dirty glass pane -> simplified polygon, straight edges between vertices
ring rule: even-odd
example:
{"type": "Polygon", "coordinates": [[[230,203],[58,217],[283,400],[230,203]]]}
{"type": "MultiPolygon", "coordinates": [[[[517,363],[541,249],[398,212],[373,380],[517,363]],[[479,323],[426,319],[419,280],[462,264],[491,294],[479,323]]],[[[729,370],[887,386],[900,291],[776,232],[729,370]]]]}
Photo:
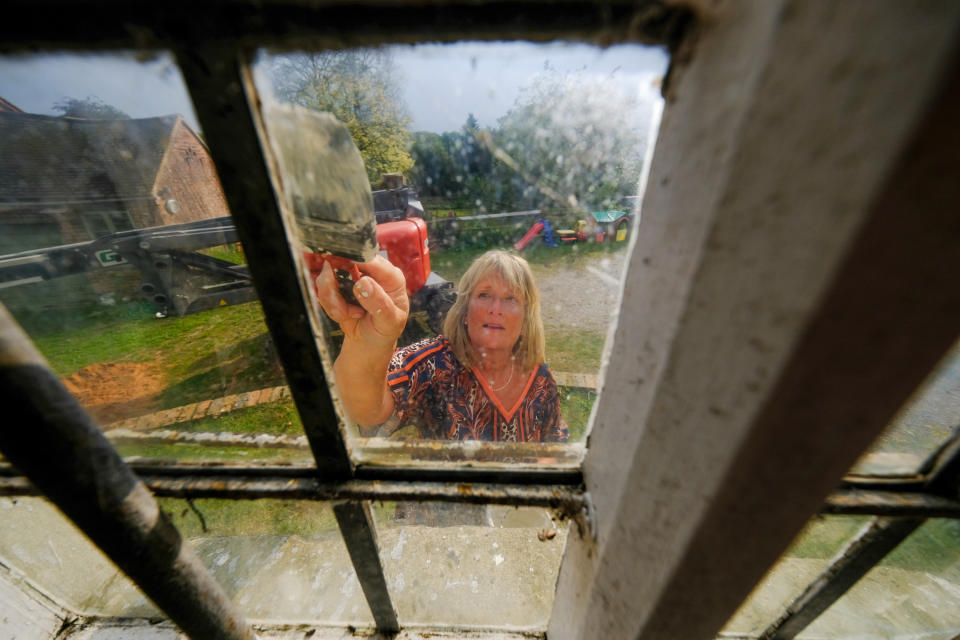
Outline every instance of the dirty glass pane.
{"type": "Polygon", "coordinates": [[[0,300],[26,330],[58,376],[128,458],[203,461],[230,461],[309,464],[312,460],[259,307],[218,178],[178,70],[169,54],[45,55],[0,58],[0,276],[0,300]]]}
{"type": "Polygon", "coordinates": [[[960,610],[957,605],[960,588],[960,521],[931,518],[798,636],[802,639],[829,638],[895,638],[905,640],[950,640],[960,634],[960,610]]]}
{"type": "Polygon", "coordinates": [[[427,625],[507,628],[532,631],[545,629],[553,602],[554,590],[564,543],[571,524],[555,520],[545,509],[437,503],[384,503],[374,506],[381,556],[390,594],[402,625],[427,625]]]}
{"type": "Polygon", "coordinates": [[[719,637],[756,637],[779,617],[790,603],[800,596],[809,584],[828,567],[832,559],[858,532],[871,519],[866,516],[817,516],[810,521],[802,532],[740,607],[724,628],[719,637]]]}
{"type": "MultiPolygon", "coordinates": [[[[201,500],[159,499],[160,505],[245,617],[257,621],[283,622],[298,621],[318,623],[368,625],[373,623],[329,505],[313,502],[267,500],[253,501],[201,500]]],[[[49,596],[57,603],[84,615],[127,617],[165,617],[161,611],[49,502],[39,498],[0,498],[0,571],[13,571],[31,587],[49,596]]]]}
{"type": "MultiPolygon", "coordinates": [[[[600,380],[609,330],[617,314],[621,283],[631,237],[638,232],[641,173],[656,130],[660,80],[668,62],[664,51],[637,46],[595,47],[579,44],[467,43],[259,55],[255,76],[265,124],[265,145],[276,158],[276,181],[295,255],[302,262],[304,294],[311,297],[327,363],[340,356],[335,389],[354,425],[349,428],[351,454],[360,464],[435,465],[440,462],[569,466],[579,465],[600,380]],[[496,292],[483,289],[507,282],[503,273],[487,269],[472,278],[467,269],[492,249],[525,259],[531,271],[496,292]],[[388,378],[394,412],[383,403],[382,373],[394,351],[393,338],[401,351],[388,378]],[[367,300],[353,287],[364,272],[379,282],[367,300]],[[451,441],[486,441],[484,447],[462,446],[451,441]],[[403,279],[383,267],[388,262],[403,271],[403,279]],[[359,293],[362,301],[348,307],[349,297],[359,293]],[[357,259],[371,265],[352,272],[357,259]],[[329,277],[321,275],[324,262],[331,264],[329,277]]],[[[496,259],[521,273],[523,263],[501,256],[496,259]]]]}
{"type": "Polygon", "coordinates": [[[201,559],[237,606],[241,614],[251,620],[277,623],[302,622],[371,626],[373,621],[331,509],[327,503],[285,500],[262,500],[238,501],[211,499],[194,500],[192,504],[181,499],[160,499],[161,506],[171,517],[184,536],[190,540],[201,559]]]}
{"type": "Polygon", "coordinates": [[[870,475],[911,475],[917,473],[924,461],[946,440],[960,424],[960,341],[958,341],[903,407],[882,435],[852,469],[851,473],[870,475]]]}
{"type": "Polygon", "coordinates": [[[80,614],[136,617],[157,615],[157,608],[54,506],[42,498],[0,498],[0,570],[23,578],[26,588],[45,594],[57,603],[80,614]]]}

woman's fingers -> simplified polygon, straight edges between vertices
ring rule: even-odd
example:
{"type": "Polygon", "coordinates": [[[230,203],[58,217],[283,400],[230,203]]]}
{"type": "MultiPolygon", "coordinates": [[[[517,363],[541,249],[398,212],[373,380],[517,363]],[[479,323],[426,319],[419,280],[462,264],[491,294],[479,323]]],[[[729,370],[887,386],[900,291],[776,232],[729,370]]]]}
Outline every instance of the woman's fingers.
{"type": "Polygon", "coordinates": [[[341,323],[349,318],[361,318],[364,314],[363,309],[346,303],[339,291],[335,275],[329,263],[324,263],[320,274],[316,279],[316,285],[318,301],[323,309],[334,322],[341,323]]]}
{"type": "Polygon", "coordinates": [[[374,279],[397,306],[405,312],[409,312],[409,302],[406,292],[405,278],[403,272],[383,257],[379,255],[367,263],[357,263],[358,269],[365,275],[374,279]]]}
{"type": "Polygon", "coordinates": [[[359,303],[367,313],[374,329],[378,334],[391,340],[396,339],[401,334],[406,323],[408,309],[398,305],[396,300],[371,276],[364,276],[354,285],[354,293],[359,303]]]}

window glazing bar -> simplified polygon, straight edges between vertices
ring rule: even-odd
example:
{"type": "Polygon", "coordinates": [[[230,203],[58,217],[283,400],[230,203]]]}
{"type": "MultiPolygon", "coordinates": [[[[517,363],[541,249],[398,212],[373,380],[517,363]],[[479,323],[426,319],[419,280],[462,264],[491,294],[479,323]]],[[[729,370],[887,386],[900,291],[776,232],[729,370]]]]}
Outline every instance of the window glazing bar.
{"type": "Polygon", "coordinates": [[[902,517],[946,518],[953,519],[960,519],[960,502],[955,499],[921,492],[864,490],[858,489],[840,489],[829,496],[819,512],[823,514],[842,515],[864,515],[902,517]]]}
{"type": "MultiPolygon", "coordinates": [[[[290,248],[268,168],[277,165],[266,145],[261,145],[258,131],[263,132],[263,123],[247,99],[257,102],[249,56],[238,48],[219,47],[179,49],[176,54],[222,182],[237,230],[245,249],[263,310],[317,465],[319,478],[343,480],[352,476],[353,468],[325,373],[306,302],[300,288],[298,270],[290,248]]],[[[381,565],[372,518],[365,503],[345,502],[334,506],[340,530],[379,632],[390,635],[399,629],[381,565]]]]}
{"type": "Polygon", "coordinates": [[[94,422],[54,374],[4,307],[0,304],[0,399],[6,411],[4,428],[0,428],[0,452],[92,540],[189,638],[219,640],[253,640],[255,635],[189,545],[185,545],[176,527],[164,515],[154,497],[125,463],[94,422]]]}
{"type": "Polygon", "coordinates": [[[299,277],[273,190],[266,157],[261,148],[256,117],[246,95],[255,95],[248,61],[243,52],[230,46],[180,49],[175,53],[195,108],[204,137],[208,144],[245,253],[266,320],[321,477],[345,479],[351,475],[352,467],[309,318],[310,312],[299,285],[299,277]]]}
{"type": "Polygon", "coordinates": [[[873,499],[875,505],[883,501],[888,512],[909,512],[912,508],[914,517],[878,517],[864,528],[831,563],[829,567],[794,601],[788,606],[782,615],[761,634],[761,640],[790,640],[810,624],[891,551],[924,522],[925,517],[957,517],[945,514],[956,513],[956,495],[960,462],[960,429],[940,449],[925,467],[930,470],[925,480],[925,494],[871,492],[851,490],[837,492],[828,499],[823,511],[834,513],[844,512],[834,509],[851,507],[850,513],[857,513],[856,506],[873,499]]]}
{"type": "Polygon", "coordinates": [[[850,543],[834,558],[829,567],[814,580],[799,597],[790,604],[782,615],[759,636],[760,640],[791,640],[834,603],[891,551],[904,540],[924,522],[924,518],[896,518],[878,517],[864,527],[850,543]]]}
{"type": "MultiPolygon", "coordinates": [[[[535,485],[564,486],[575,489],[584,483],[580,469],[527,469],[466,467],[450,465],[441,467],[422,468],[418,467],[356,467],[353,479],[373,481],[406,482],[495,484],[524,486],[535,485]]],[[[157,476],[194,477],[217,476],[232,478],[313,478],[317,475],[313,467],[239,464],[216,461],[194,462],[153,462],[138,459],[128,464],[139,476],[157,476]]],[[[0,462],[0,478],[18,476],[17,471],[9,465],[0,462]]]]}
{"type": "MultiPolygon", "coordinates": [[[[536,507],[554,510],[572,518],[584,512],[588,503],[581,488],[538,485],[521,485],[484,483],[396,482],[353,480],[337,483],[323,483],[314,478],[216,476],[160,476],[141,475],[140,479],[157,496],[189,499],[212,498],[238,500],[274,499],[326,501],[355,500],[465,503],[536,507]]],[[[43,495],[28,479],[21,476],[0,477],[0,497],[43,495]]],[[[960,517],[959,507],[955,517],[960,517]]]]}
{"type": "Polygon", "coordinates": [[[399,625],[396,612],[391,601],[380,557],[372,514],[368,502],[348,501],[333,504],[333,510],[362,588],[379,632],[388,636],[399,631],[399,625]]]}

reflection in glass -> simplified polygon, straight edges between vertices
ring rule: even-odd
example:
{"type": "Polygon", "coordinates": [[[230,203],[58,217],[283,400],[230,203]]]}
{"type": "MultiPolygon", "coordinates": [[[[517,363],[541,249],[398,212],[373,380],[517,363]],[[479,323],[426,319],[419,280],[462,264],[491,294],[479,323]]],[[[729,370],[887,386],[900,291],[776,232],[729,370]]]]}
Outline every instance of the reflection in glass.
{"type": "Polygon", "coordinates": [[[327,503],[275,500],[238,501],[210,499],[195,500],[192,504],[181,499],[160,499],[161,507],[171,517],[183,536],[189,539],[201,559],[243,615],[252,620],[279,623],[299,622],[372,626],[373,621],[331,509],[327,503]]]}
{"type": "MultiPolygon", "coordinates": [[[[337,391],[349,414],[361,425],[350,431],[353,459],[364,464],[434,464],[438,461],[576,466],[583,448],[539,441],[583,443],[596,394],[607,334],[616,311],[627,244],[637,225],[637,191],[650,118],[658,99],[655,80],[665,69],[666,55],[636,46],[603,50],[581,45],[535,45],[523,43],[461,44],[260,55],[256,75],[269,141],[284,175],[274,183],[301,193],[317,179],[291,167],[303,141],[278,145],[279,131],[294,118],[271,106],[276,103],[334,115],[349,131],[361,155],[373,195],[380,255],[403,271],[411,310],[393,325],[397,301],[368,317],[380,335],[397,336],[399,347],[418,344],[406,354],[427,369],[432,390],[451,369],[432,350],[450,348],[466,373],[451,373],[451,379],[477,379],[468,404],[446,392],[410,389],[420,412],[406,413],[400,377],[413,380],[416,372],[390,364],[394,410],[382,404],[379,373],[369,394],[364,377],[352,376],[351,367],[382,370],[392,348],[372,368],[358,365],[374,351],[363,339],[368,316],[350,317],[346,304],[357,276],[337,267],[314,288],[320,269],[308,259],[305,289],[327,311],[318,315],[331,361],[342,350],[337,391]],[[536,424],[515,426],[511,407],[526,405],[539,366],[498,358],[500,346],[480,344],[467,323],[468,345],[483,356],[476,361],[460,353],[454,330],[443,325],[471,263],[491,249],[503,249],[528,260],[541,295],[540,304],[552,398],[550,409],[525,408],[536,424]],[[570,436],[538,437],[555,430],[544,422],[558,407],[570,436]],[[443,440],[488,440],[483,446],[460,446],[443,440]],[[483,400],[499,406],[488,420],[483,400]]],[[[500,298],[516,297],[529,310],[527,289],[512,284],[500,298]]],[[[521,332],[504,356],[516,356],[531,331],[521,332]]],[[[291,194],[283,194],[297,219],[302,217],[291,194]]],[[[317,153],[312,169],[324,173],[317,153]]],[[[509,322],[495,328],[510,334],[509,322]]]]}
{"type": "Polygon", "coordinates": [[[489,627],[543,630],[549,617],[568,523],[555,522],[543,509],[435,503],[386,503],[374,507],[383,564],[389,590],[402,625],[435,625],[489,627]]]}
{"type": "Polygon", "coordinates": [[[51,597],[57,603],[80,614],[89,615],[140,617],[159,615],[158,610],[126,576],[121,572],[55,507],[42,498],[0,498],[0,563],[23,575],[28,584],[51,597]]]}
{"type": "Polygon", "coordinates": [[[720,637],[730,635],[756,637],[782,614],[788,605],[801,595],[808,585],[826,569],[835,555],[851,540],[869,519],[869,517],[819,516],[812,519],[790,547],[756,587],[724,628],[720,637]]]}
{"type": "Polygon", "coordinates": [[[958,341],[899,412],[886,430],[854,467],[851,473],[873,475],[911,475],[917,473],[923,463],[953,432],[960,424],[960,341],[958,341]]]}
{"type": "Polygon", "coordinates": [[[953,520],[930,519],[874,568],[840,599],[800,634],[797,638],[881,638],[950,640],[960,634],[960,610],[956,607],[960,591],[960,522],[953,520]]]}
{"type": "MultiPolygon", "coordinates": [[[[329,506],[323,503],[267,500],[254,501],[202,500],[159,499],[160,505],[243,615],[254,620],[282,623],[297,621],[325,624],[372,625],[372,619],[329,506]]],[[[0,499],[0,563],[22,574],[30,585],[51,596],[55,602],[82,615],[114,617],[166,617],[103,554],[52,505],[41,498],[0,499]]]]}
{"type": "Polygon", "coordinates": [[[311,460],[260,310],[245,261],[214,166],[177,69],[169,55],[116,55],[104,56],[56,55],[0,58],[0,232],[0,300],[27,331],[59,377],[128,457],[173,459],[303,461],[311,460]]]}

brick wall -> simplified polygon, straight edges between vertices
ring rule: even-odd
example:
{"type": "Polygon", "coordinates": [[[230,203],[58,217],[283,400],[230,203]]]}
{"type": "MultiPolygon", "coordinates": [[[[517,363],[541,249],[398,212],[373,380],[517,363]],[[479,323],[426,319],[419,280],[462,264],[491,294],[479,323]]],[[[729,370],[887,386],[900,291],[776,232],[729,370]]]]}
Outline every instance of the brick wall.
{"type": "Polygon", "coordinates": [[[174,224],[229,215],[227,204],[212,160],[207,149],[197,135],[179,118],[173,129],[169,146],[152,191],[156,197],[157,224],[174,224]],[[170,213],[164,206],[171,198],[177,201],[180,210],[176,213],[170,213]]]}

